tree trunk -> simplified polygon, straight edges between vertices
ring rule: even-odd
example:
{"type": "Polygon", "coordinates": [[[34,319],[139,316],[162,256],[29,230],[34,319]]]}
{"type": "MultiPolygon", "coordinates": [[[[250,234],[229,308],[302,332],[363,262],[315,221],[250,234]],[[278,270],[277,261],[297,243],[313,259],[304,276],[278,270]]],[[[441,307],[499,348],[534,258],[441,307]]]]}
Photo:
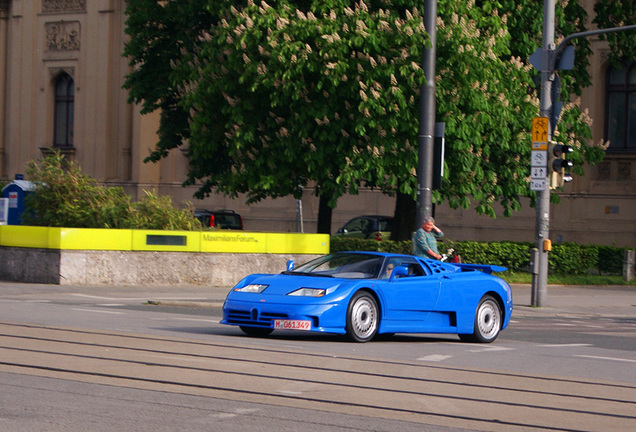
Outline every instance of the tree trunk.
{"type": "Polygon", "coordinates": [[[409,195],[398,192],[396,198],[393,228],[390,239],[397,241],[410,240],[412,233],[419,227],[416,227],[416,201],[409,195]]]}
{"type": "Polygon", "coordinates": [[[321,195],[319,198],[319,206],[317,226],[317,233],[331,234],[331,230],[332,214],[333,209],[328,205],[329,198],[321,195]]]}

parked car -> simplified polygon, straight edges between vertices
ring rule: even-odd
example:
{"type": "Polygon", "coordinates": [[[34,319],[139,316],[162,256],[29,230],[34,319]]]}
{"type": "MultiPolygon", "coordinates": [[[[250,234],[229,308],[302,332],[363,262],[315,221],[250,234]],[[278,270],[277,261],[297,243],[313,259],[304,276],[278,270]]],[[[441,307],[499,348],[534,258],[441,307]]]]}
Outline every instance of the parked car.
{"type": "Polygon", "coordinates": [[[367,342],[379,334],[410,333],[437,333],[458,334],[462,341],[492,343],[510,321],[513,305],[511,289],[507,282],[490,273],[507,270],[500,266],[472,264],[452,264],[414,256],[376,252],[339,252],[320,257],[296,268],[291,261],[281,275],[253,274],[243,279],[229,292],[224,303],[222,324],[237,326],[246,334],[254,336],[265,336],[276,330],[299,330],[345,334],[354,342],[367,342]]]}
{"type": "Polygon", "coordinates": [[[231,230],[244,230],[242,219],[240,215],[232,210],[194,210],[194,216],[200,221],[204,228],[230,229],[231,230]]]}
{"type": "Polygon", "coordinates": [[[350,220],[339,229],[335,235],[354,238],[373,239],[380,241],[390,239],[393,223],[393,217],[389,216],[375,215],[367,215],[356,217],[350,220]]]}

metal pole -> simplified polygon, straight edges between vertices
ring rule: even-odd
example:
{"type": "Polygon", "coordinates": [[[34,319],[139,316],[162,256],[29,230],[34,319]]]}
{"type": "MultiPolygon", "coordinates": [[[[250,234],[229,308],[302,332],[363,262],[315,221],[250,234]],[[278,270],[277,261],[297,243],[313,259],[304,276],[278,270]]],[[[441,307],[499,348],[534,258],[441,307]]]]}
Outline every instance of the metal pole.
{"type": "MultiPolygon", "coordinates": [[[[550,206],[550,190],[548,186],[543,190],[537,192],[536,235],[536,246],[539,252],[537,263],[536,276],[533,280],[532,292],[533,306],[542,307],[544,306],[547,295],[548,253],[545,246],[545,241],[549,240],[550,206]]],[[[554,72],[549,66],[550,53],[555,49],[554,41],[555,25],[555,0],[544,0],[543,40],[542,44],[544,60],[541,72],[540,107],[540,117],[551,118],[552,106],[551,90],[554,77],[554,72]]],[[[554,125],[548,124],[548,142],[552,139],[554,125]]],[[[549,171],[545,182],[549,185],[549,171]]]]}
{"type": "Polygon", "coordinates": [[[418,180],[417,199],[416,228],[420,227],[426,217],[432,216],[433,159],[434,155],[434,135],[436,106],[435,101],[435,70],[436,48],[436,34],[437,0],[426,0],[424,10],[424,22],[425,28],[430,38],[430,46],[424,49],[422,65],[425,74],[426,82],[422,85],[420,93],[420,105],[418,135],[418,161],[417,176],[418,180]]]}

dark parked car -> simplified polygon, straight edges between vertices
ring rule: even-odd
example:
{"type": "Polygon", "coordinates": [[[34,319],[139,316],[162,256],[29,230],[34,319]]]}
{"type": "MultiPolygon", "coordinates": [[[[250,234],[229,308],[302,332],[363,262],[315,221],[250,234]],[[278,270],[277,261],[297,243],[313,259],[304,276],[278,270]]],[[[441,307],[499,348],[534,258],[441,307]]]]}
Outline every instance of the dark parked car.
{"type": "Polygon", "coordinates": [[[336,232],[335,236],[340,236],[356,238],[373,239],[380,241],[390,239],[393,223],[393,217],[378,215],[366,215],[354,218],[349,221],[336,232]]]}
{"type": "Polygon", "coordinates": [[[215,211],[207,210],[195,210],[194,215],[202,224],[204,228],[230,229],[231,230],[244,230],[242,219],[240,215],[232,210],[219,210],[215,211]]]}

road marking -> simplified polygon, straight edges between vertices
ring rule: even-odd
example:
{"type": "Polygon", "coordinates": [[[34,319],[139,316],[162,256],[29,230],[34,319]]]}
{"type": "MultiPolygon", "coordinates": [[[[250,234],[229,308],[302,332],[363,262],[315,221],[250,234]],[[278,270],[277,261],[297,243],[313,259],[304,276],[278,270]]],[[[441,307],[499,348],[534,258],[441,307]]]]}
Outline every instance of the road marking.
{"type": "Polygon", "coordinates": [[[110,314],[116,314],[120,315],[125,314],[124,312],[110,311],[105,311],[93,309],[85,309],[75,308],[71,308],[71,310],[85,312],[99,313],[110,314]]]}
{"type": "Polygon", "coordinates": [[[237,415],[236,414],[228,413],[220,413],[216,414],[213,414],[209,416],[210,418],[217,419],[228,419],[237,417],[237,415]]]}
{"type": "Polygon", "coordinates": [[[628,359],[617,358],[607,357],[598,356],[584,355],[575,355],[575,357],[589,358],[591,359],[606,360],[624,362],[632,363],[636,363],[636,360],[628,359]]]}
{"type": "Polygon", "coordinates": [[[539,345],[535,345],[538,347],[558,347],[556,348],[565,347],[583,347],[592,346],[592,344],[541,344],[539,345]]]}
{"type": "Polygon", "coordinates": [[[443,361],[445,360],[454,357],[451,355],[431,355],[423,357],[416,359],[419,361],[431,361],[436,362],[443,361]]]}
{"type": "Polygon", "coordinates": [[[497,346],[493,346],[491,347],[486,347],[477,349],[469,350],[467,351],[476,353],[483,352],[506,351],[513,350],[514,350],[514,348],[502,347],[497,346]]]}
{"type": "MultiPolygon", "coordinates": [[[[73,296],[96,299],[105,300],[121,300],[121,298],[111,297],[97,296],[84,294],[78,293],[71,293],[72,297],[73,296]]],[[[129,300],[144,300],[142,299],[126,299],[129,300]]]]}
{"type": "Polygon", "coordinates": [[[292,395],[302,395],[302,392],[286,390],[278,390],[277,393],[292,395]]]}
{"type": "Polygon", "coordinates": [[[175,320],[186,321],[206,322],[213,323],[219,323],[219,320],[200,319],[194,318],[188,318],[176,317],[175,320]]]}

